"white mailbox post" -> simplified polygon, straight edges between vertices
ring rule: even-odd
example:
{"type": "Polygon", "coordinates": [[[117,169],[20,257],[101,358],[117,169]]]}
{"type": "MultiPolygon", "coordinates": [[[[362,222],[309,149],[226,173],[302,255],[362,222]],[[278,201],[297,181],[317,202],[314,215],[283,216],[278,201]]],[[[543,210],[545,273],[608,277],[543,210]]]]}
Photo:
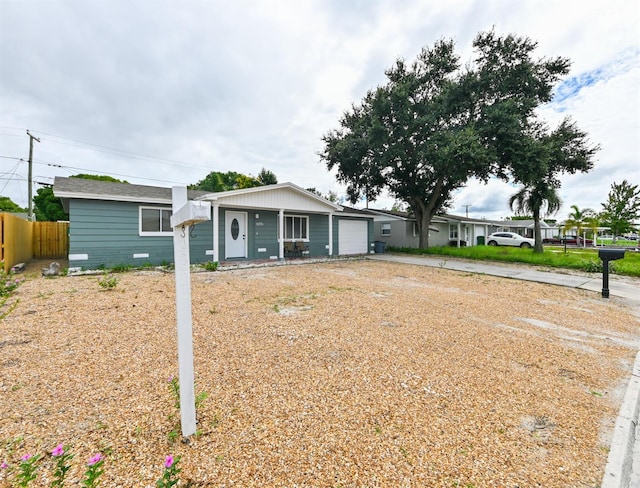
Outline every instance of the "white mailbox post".
{"type": "Polygon", "coordinates": [[[188,202],[186,187],[172,187],[172,208],[171,225],[173,229],[174,256],[176,291],[176,308],[180,396],[181,427],[182,435],[186,437],[196,433],[195,397],[192,330],[189,242],[189,226],[205,221],[210,220],[210,202],[188,202]]]}

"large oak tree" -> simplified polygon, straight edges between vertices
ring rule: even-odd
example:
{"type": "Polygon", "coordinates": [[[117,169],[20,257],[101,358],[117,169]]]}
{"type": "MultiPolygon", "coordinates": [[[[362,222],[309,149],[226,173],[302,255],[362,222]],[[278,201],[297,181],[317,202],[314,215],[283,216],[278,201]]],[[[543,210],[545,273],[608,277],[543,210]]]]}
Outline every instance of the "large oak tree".
{"type": "MultiPolygon", "coordinates": [[[[564,129],[573,127],[567,120],[559,130],[549,133],[536,119],[535,109],[552,98],[553,85],[568,71],[569,61],[563,58],[533,59],[536,44],[527,38],[513,36],[497,37],[494,32],[478,33],[473,44],[476,54],[473,63],[462,69],[453,41],[440,40],[431,48],[424,48],[411,66],[399,59],[386,73],[386,84],[368,92],[362,101],[346,112],[340,120],[340,128],[329,132],[323,138],[325,146],[320,155],[329,170],[336,168],[338,181],[346,184],[349,197],[354,204],[361,196],[373,201],[385,189],[396,199],[407,203],[415,216],[419,233],[419,247],[428,247],[428,227],[433,216],[447,207],[455,190],[463,187],[472,176],[484,182],[493,175],[529,186],[542,177],[555,184],[557,175],[555,168],[537,161],[571,150],[571,143],[562,145],[562,137],[570,132],[564,129]]],[[[573,141],[579,147],[584,141],[573,141]]]]}

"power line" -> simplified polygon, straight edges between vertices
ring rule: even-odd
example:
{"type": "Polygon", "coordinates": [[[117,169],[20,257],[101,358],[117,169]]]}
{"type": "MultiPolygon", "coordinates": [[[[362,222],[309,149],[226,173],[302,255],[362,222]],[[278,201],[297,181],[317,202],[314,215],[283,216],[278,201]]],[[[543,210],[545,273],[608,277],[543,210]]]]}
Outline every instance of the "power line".
{"type": "Polygon", "coordinates": [[[118,173],[110,172],[99,171],[92,169],[73,166],[63,165],[47,161],[41,160],[33,160],[37,164],[44,165],[58,168],[66,170],[85,171],[111,176],[117,176],[121,177],[141,180],[168,183],[179,183],[174,180],[166,180],[142,177],[134,175],[130,175],[118,173]]]}
{"type": "MultiPolygon", "coordinates": [[[[165,164],[171,164],[198,169],[207,169],[209,167],[184,161],[147,155],[127,150],[81,141],[62,136],[57,135],[43,131],[37,130],[32,130],[32,132],[36,132],[47,136],[72,142],[76,144],[66,144],[75,147],[88,146],[101,149],[102,150],[94,149],[96,151],[108,154],[112,154],[138,160],[155,161],[165,164]],[[77,144],[83,145],[79,146],[77,144]]],[[[55,142],[59,144],[65,144],[65,143],[49,139],[51,142],[55,142]]],[[[11,127],[5,127],[7,128],[18,129],[11,127]]]]}
{"type": "MultiPolygon", "coordinates": [[[[12,177],[6,178],[7,181],[4,185],[0,193],[4,193],[4,192],[10,181],[12,181],[16,174],[17,169],[20,163],[20,160],[19,162],[15,164],[11,171],[11,176],[12,177]]],[[[5,172],[7,173],[3,173],[3,176],[9,174],[9,172],[5,172]]],[[[0,178],[1,179],[6,179],[4,178],[0,178]]]]}

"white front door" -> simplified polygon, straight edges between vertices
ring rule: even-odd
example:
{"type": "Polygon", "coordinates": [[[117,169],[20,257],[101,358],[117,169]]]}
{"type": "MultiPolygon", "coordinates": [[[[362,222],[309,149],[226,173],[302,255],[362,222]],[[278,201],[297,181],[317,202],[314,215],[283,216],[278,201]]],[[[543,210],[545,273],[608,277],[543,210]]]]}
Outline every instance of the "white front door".
{"type": "Polygon", "coordinates": [[[245,258],[247,255],[247,234],[246,230],[247,218],[246,212],[225,211],[225,258],[245,258]]]}

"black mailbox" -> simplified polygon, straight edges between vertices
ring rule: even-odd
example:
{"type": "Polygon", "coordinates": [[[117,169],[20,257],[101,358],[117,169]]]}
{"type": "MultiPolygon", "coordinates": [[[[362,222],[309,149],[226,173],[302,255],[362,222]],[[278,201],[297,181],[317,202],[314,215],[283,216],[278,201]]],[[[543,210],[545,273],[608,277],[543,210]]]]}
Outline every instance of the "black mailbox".
{"type": "Polygon", "coordinates": [[[602,297],[607,298],[609,297],[609,261],[616,260],[624,258],[625,254],[625,249],[610,249],[604,248],[599,250],[599,257],[603,262],[603,278],[602,297]]]}
{"type": "Polygon", "coordinates": [[[625,249],[608,249],[604,248],[599,250],[599,258],[603,261],[607,261],[616,260],[624,258],[625,254],[625,249]]]}

